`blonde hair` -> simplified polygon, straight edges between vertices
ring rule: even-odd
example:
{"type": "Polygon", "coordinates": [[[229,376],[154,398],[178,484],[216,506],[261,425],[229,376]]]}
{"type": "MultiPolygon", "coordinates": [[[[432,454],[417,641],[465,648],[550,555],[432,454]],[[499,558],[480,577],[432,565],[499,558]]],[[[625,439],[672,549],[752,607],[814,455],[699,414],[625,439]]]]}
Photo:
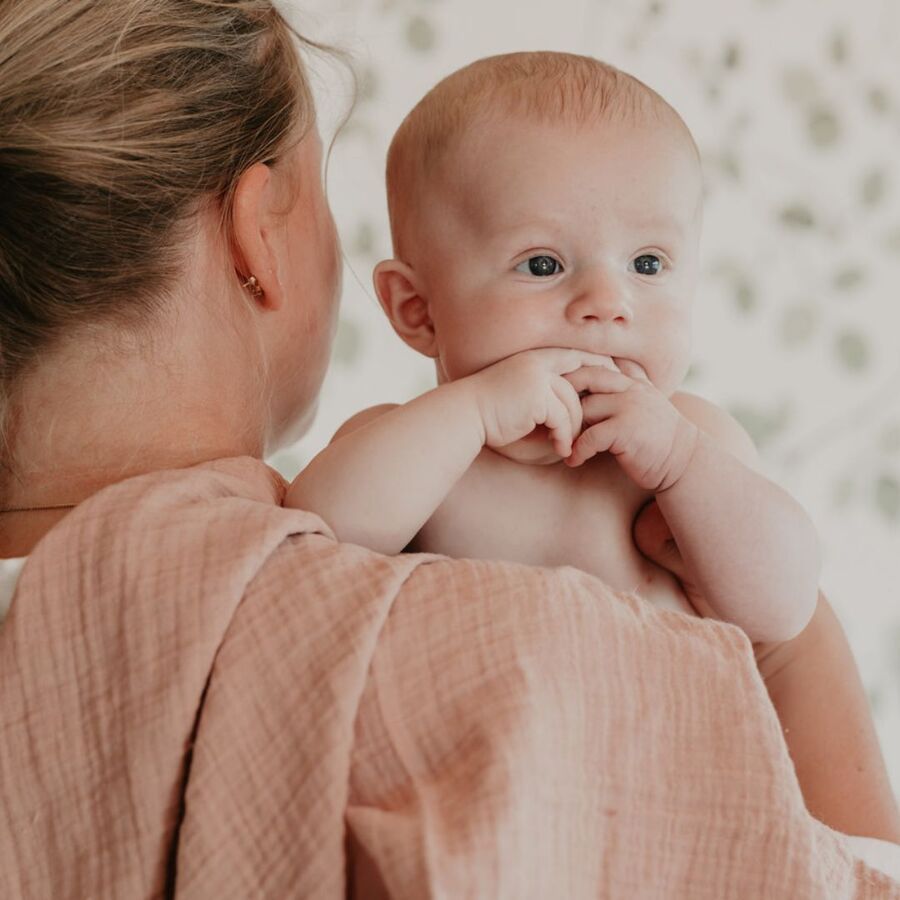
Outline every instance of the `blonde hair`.
{"type": "Polygon", "coordinates": [[[0,4],[0,496],[4,493],[3,477],[15,471],[13,451],[17,390],[44,354],[77,332],[109,324],[140,334],[149,333],[186,264],[182,248],[192,213],[208,200],[220,203],[220,227],[229,229],[233,193],[239,174],[258,161],[272,164],[313,125],[315,117],[312,94],[299,49],[334,50],[299,36],[268,0],[17,0],[0,4]]]}
{"type": "Polygon", "coordinates": [[[535,51],[504,54],[480,59],[450,74],[429,91],[406,116],[393,138],[387,155],[386,178],[389,214],[395,255],[402,257],[407,226],[430,176],[438,171],[441,161],[486,117],[529,117],[530,121],[584,123],[616,117],[637,120],[649,115],[671,118],[683,130],[696,152],[696,145],[681,117],[657,92],[633,76],[592,57],[552,51],[535,51]]]}

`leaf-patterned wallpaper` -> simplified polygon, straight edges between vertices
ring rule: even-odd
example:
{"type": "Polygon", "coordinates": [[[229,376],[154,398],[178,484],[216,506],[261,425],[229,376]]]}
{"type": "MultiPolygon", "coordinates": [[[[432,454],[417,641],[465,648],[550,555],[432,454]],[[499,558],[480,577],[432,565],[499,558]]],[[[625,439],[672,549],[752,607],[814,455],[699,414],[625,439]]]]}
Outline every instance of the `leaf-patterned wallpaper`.
{"type": "MultiPolygon", "coordinates": [[[[822,582],[851,640],[867,688],[895,790],[900,793],[900,6],[892,0],[722,0],[433,0],[317,0],[301,5],[280,3],[300,29],[350,50],[359,76],[359,96],[352,117],[335,142],[327,180],[346,255],[344,300],[340,328],[317,422],[307,437],[270,461],[291,478],[350,414],[373,403],[406,400],[434,384],[433,369],[392,335],[373,296],[370,275],[374,262],[390,254],[382,176],[389,137],[409,108],[440,77],[479,56],[519,49],[554,49],[595,54],[656,87],[681,113],[694,133],[704,159],[707,192],[703,275],[696,302],[694,363],[685,386],[728,408],[754,436],[770,476],[799,498],[819,526],[825,560],[822,582]]],[[[347,81],[334,66],[316,65],[325,132],[340,115],[347,81]]]]}

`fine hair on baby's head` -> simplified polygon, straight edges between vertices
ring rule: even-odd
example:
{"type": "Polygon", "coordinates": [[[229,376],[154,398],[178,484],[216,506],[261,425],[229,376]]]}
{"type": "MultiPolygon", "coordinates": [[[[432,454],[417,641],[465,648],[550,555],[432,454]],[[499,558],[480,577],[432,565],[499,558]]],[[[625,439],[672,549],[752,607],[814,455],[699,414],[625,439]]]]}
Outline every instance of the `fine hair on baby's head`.
{"type": "Polygon", "coordinates": [[[151,345],[159,315],[192,263],[185,257],[193,214],[202,204],[216,203],[221,229],[229,230],[233,191],[241,173],[259,161],[275,164],[315,123],[313,97],[300,49],[332,50],[300,36],[268,0],[131,0],[127,3],[92,0],[17,0],[0,4],[0,422],[0,497],[5,493],[5,479],[15,472],[15,424],[25,412],[15,405],[24,378],[61,343],[76,336],[111,333],[109,352],[151,345]]]}
{"type": "Polygon", "coordinates": [[[655,91],[636,78],[596,58],[563,52],[536,51],[511,53],[480,59],[450,74],[429,91],[408,114],[394,136],[388,151],[386,177],[389,216],[395,257],[403,258],[408,234],[415,231],[415,216],[420,204],[428,204],[429,183],[455,148],[476,133],[479,124],[498,118],[579,126],[612,120],[640,121],[650,118],[670,123],[697,152],[692,136],[679,114],[655,91]]]}

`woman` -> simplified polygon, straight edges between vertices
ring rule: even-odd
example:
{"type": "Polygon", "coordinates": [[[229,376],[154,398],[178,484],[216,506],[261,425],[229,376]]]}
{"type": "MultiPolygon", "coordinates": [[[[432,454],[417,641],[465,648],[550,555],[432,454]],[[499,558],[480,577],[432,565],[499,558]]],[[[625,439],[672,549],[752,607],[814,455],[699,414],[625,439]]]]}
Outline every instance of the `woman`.
{"type": "MultiPolygon", "coordinates": [[[[411,555],[391,559],[333,540],[326,523],[280,504],[286,484],[261,458],[302,434],[314,411],[333,336],[340,285],[337,241],[320,178],[320,145],[308,83],[286,25],[267,0],[23,0],[0,7],[0,291],[4,442],[0,556],[24,561],[0,642],[0,887],[3,896],[440,896],[900,897],[900,886],[853,858],[849,841],[808,816],[746,638],[734,627],[655,611],[579,572],[411,555]]],[[[807,634],[825,634],[847,652],[824,601],[807,634]]],[[[651,527],[639,530],[647,552],[665,562],[651,527]]],[[[822,681],[830,697],[854,697],[859,685],[835,686],[822,681]]],[[[872,734],[862,705],[855,726],[872,734]]]]}

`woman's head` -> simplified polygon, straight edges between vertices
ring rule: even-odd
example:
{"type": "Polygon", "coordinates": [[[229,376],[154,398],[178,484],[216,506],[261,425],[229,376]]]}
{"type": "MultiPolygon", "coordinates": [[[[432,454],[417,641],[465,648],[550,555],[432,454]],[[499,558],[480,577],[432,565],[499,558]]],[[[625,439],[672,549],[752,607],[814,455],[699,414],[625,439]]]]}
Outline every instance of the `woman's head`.
{"type": "MultiPolygon", "coordinates": [[[[231,369],[218,362],[222,399],[255,380],[257,406],[266,410],[262,450],[288,437],[314,401],[323,375],[332,336],[339,277],[333,224],[322,193],[319,146],[312,96],[293,31],[268,0],[19,0],[0,6],[0,461],[6,470],[0,489],[1,506],[23,464],[21,441],[27,423],[40,422],[41,411],[28,407],[37,383],[52,381],[51,368],[90,359],[99,365],[69,372],[85,393],[95,389],[100,372],[141,358],[144,372],[177,377],[171,351],[180,341],[202,367],[216,355],[215,345],[229,345],[231,369]],[[252,273],[262,288],[262,294],[240,287],[252,273]]],[[[56,422],[40,425],[48,435],[56,422]]]]}

